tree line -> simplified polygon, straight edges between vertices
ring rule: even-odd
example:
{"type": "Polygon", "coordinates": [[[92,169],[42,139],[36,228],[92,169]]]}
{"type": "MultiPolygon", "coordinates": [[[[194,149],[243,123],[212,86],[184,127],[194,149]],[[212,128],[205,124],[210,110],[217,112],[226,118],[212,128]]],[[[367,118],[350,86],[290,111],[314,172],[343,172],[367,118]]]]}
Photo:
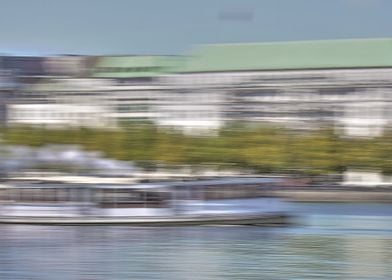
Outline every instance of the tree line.
{"type": "Polygon", "coordinates": [[[231,124],[210,135],[185,135],[178,131],[165,128],[160,128],[148,123],[136,123],[126,125],[120,129],[92,129],[88,128],[68,129],[54,129],[26,127],[1,128],[0,132],[3,142],[7,144],[35,146],[40,146],[48,144],[77,144],[90,151],[101,151],[108,157],[121,160],[132,161],[141,167],[152,168],[159,163],[168,166],[212,166],[216,168],[231,168],[249,170],[262,173],[283,173],[317,175],[340,173],[348,168],[363,169],[377,169],[386,174],[392,174],[392,135],[391,130],[382,136],[374,138],[354,138],[342,137],[329,127],[315,131],[300,132],[282,128],[265,126],[252,126],[240,124],[231,124]]]}

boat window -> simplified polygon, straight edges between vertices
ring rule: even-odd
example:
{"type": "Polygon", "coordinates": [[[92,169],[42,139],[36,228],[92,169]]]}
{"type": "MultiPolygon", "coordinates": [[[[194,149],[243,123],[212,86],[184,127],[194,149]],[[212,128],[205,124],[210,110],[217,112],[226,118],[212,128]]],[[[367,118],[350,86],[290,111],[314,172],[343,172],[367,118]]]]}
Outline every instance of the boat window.
{"type": "Polygon", "coordinates": [[[99,206],[105,208],[140,208],[144,207],[149,208],[156,208],[163,207],[167,198],[167,194],[166,196],[161,193],[157,192],[148,192],[141,190],[130,190],[132,189],[124,190],[116,190],[108,189],[106,190],[101,190],[96,198],[99,206]]]}

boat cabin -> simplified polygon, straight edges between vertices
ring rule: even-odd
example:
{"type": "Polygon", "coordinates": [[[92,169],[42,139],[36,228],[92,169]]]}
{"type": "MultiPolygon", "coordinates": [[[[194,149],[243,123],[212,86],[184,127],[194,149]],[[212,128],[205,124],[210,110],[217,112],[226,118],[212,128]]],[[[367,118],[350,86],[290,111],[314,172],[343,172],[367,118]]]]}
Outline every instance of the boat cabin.
{"type": "Polygon", "coordinates": [[[211,209],[208,202],[215,200],[249,198],[260,196],[260,189],[278,183],[280,179],[270,178],[224,178],[220,179],[166,182],[150,184],[146,183],[129,185],[119,184],[74,184],[52,183],[21,183],[13,185],[3,185],[0,189],[0,215],[17,216],[94,216],[98,217],[103,216],[162,216],[178,214],[189,214],[211,209]]]}

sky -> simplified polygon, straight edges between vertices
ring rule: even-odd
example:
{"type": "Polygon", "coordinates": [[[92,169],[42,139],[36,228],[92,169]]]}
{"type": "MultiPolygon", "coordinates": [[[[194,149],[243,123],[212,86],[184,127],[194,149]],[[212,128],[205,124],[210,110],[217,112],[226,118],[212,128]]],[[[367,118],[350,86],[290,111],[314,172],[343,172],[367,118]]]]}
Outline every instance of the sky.
{"type": "Polygon", "coordinates": [[[196,45],[203,44],[331,39],[350,38],[369,38],[392,37],[392,0],[0,0],[0,53],[18,55],[73,54],[101,55],[136,54],[185,54],[196,45]]]}

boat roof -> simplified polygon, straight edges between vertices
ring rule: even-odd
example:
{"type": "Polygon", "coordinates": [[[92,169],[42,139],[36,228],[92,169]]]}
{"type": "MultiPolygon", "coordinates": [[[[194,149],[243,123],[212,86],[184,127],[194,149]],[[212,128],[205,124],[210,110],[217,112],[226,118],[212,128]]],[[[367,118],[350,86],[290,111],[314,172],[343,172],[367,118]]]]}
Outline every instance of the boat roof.
{"type": "Polygon", "coordinates": [[[89,187],[103,189],[160,189],[166,187],[165,185],[161,184],[151,184],[144,183],[140,184],[136,184],[128,185],[121,184],[123,185],[109,184],[97,184],[89,187]]]}
{"type": "Polygon", "coordinates": [[[256,184],[277,183],[282,182],[283,179],[278,177],[231,177],[229,178],[199,179],[190,181],[171,181],[152,183],[126,184],[97,184],[91,185],[91,184],[47,183],[21,183],[14,185],[4,185],[5,188],[43,189],[60,188],[58,189],[73,188],[75,189],[80,188],[111,189],[130,189],[139,190],[146,189],[153,190],[177,187],[199,187],[214,186],[237,185],[251,185],[256,184]]]}
{"type": "Polygon", "coordinates": [[[4,188],[27,189],[82,189],[86,188],[103,189],[155,189],[164,188],[165,186],[157,184],[136,184],[132,185],[116,184],[98,184],[94,185],[86,184],[85,185],[81,184],[62,184],[64,183],[56,184],[52,184],[44,183],[46,184],[29,183],[22,184],[10,185],[4,186],[4,188]]]}

